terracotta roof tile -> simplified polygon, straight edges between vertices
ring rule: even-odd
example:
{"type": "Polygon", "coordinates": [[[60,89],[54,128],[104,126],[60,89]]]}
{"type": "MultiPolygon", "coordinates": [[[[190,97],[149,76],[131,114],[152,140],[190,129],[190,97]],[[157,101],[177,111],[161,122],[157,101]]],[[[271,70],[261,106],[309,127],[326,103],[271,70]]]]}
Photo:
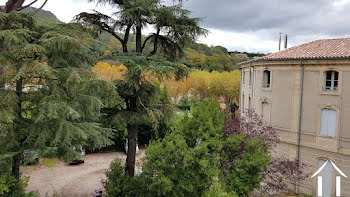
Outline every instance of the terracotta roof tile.
{"type": "Polygon", "coordinates": [[[350,58],[350,38],[340,38],[336,39],[330,39],[318,40],[307,43],[297,46],[286,49],[285,50],[270,54],[266,56],[247,61],[241,63],[241,65],[254,62],[260,61],[283,60],[288,60],[311,59],[345,59],[350,58]]]}

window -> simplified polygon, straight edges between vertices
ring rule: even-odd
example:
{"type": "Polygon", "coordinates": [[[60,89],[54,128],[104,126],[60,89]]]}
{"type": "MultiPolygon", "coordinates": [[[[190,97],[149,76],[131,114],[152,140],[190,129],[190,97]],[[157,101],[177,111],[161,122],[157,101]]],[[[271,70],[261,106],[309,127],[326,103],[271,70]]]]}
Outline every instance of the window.
{"type": "Polygon", "coordinates": [[[339,74],[337,71],[328,71],[324,72],[324,77],[323,90],[328,91],[336,91],[338,90],[338,86],[339,74]]]}
{"type": "Polygon", "coordinates": [[[251,97],[249,95],[249,98],[248,103],[249,101],[248,105],[248,109],[251,110],[251,97]]]}
{"type": "MultiPolygon", "coordinates": [[[[333,181],[333,168],[331,163],[329,162],[328,162],[321,172],[317,175],[322,177],[321,182],[322,180],[322,195],[319,194],[317,190],[318,196],[322,196],[326,197],[328,196],[330,197],[335,195],[332,195],[333,181]]],[[[318,161],[318,168],[319,168],[327,161],[322,159],[318,161]]],[[[320,184],[319,182],[318,184],[320,184]]]]}
{"type": "Polygon", "coordinates": [[[320,135],[323,136],[331,137],[335,137],[336,128],[336,124],[337,114],[336,110],[330,109],[326,109],[326,108],[321,110],[321,124],[320,135]]]}
{"type": "Polygon", "coordinates": [[[242,81],[244,85],[245,83],[245,71],[242,71],[242,81]]]}
{"type": "Polygon", "coordinates": [[[241,110],[244,111],[244,101],[245,97],[243,93],[242,97],[241,106],[241,110]]]}
{"type": "Polygon", "coordinates": [[[261,116],[262,114],[262,120],[266,123],[270,123],[270,108],[269,104],[270,103],[264,102],[262,104],[262,111],[261,116]]]}
{"type": "Polygon", "coordinates": [[[266,69],[263,73],[263,87],[266,88],[270,88],[271,78],[271,71],[267,70],[266,69]]]}
{"type": "Polygon", "coordinates": [[[252,70],[250,68],[249,75],[249,85],[253,84],[252,83],[252,70]]]}

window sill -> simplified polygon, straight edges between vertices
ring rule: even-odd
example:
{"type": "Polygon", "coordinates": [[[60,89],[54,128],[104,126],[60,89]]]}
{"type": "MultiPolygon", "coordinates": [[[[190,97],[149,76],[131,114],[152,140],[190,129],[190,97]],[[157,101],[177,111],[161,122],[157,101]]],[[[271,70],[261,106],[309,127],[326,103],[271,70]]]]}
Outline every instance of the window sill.
{"type": "Polygon", "coordinates": [[[327,139],[331,139],[336,140],[337,138],[336,137],[326,136],[318,135],[316,136],[322,138],[327,139]]]}
{"type": "Polygon", "coordinates": [[[261,90],[264,91],[272,91],[272,88],[271,87],[267,88],[262,87],[261,90]]]}
{"type": "Polygon", "coordinates": [[[326,91],[322,90],[320,94],[323,95],[328,95],[339,96],[340,95],[340,91],[339,90],[337,91],[326,91]]]}

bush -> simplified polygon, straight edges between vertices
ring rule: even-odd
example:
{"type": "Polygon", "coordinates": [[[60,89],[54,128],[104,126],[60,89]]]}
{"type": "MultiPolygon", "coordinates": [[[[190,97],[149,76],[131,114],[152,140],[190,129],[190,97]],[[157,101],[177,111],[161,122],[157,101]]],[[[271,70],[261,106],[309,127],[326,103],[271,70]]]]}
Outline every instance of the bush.
{"type": "Polygon", "coordinates": [[[147,194],[145,178],[136,176],[137,177],[131,177],[124,171],[125,167],[123,166],[121,161],[118,159],[116,160],[110,164],[110,171],[106,172],[107,178],[107,180],[103,181],[103,184],[105,188],[107,195],[108,196],[113,197],[117,196],[130,197],[137,197],[148,196],[145,194],[147,194]]]}
{"type": "Polygon", "coordinates": [[[35,197],[39,196],[33,193],[34,192],[27,193],[25,192],[25,188],[27,187],[29,179],[29,177],[25,177],[22,181],[21,179],[19,180],[14,177],[15,176],[10,175],[10,173],[5,173],[7,174],[1,174],[0,177],[0,196],[3,197],[35,197]]]}
{"type": "Polygon", "coordinates": [[[41,157],[48,158],[54,158],[58,156],[59,155],[58,148],[56,147],[48,147],[44,149],[39,152],[41,157]]]}
{"type": "Polygon", "coordinates": [[[247,196],[252,193],[255,189],[260,188],[260,184],[263,180],[264,170],[269,165],[270,159],[268,151],[267,146],[263,146],[261,140],[255,139],[245,138],[243,134],[238,134],[236,135],[232,135],[223,141],[223,146],[221,150],[220,159],[220,174],[219,179],[224,185],[225,191],[232,192],[236,192],[240,196],[247,196]]]}

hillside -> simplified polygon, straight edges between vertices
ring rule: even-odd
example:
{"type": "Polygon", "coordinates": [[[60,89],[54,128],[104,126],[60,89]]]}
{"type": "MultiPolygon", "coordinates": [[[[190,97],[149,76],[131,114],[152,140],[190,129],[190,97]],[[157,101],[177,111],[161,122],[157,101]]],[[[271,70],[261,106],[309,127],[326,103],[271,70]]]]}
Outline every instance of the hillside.
{"type": "MultiPolygon", "coordinates": [[[[40,10],[40,11],[36,13],[36,18],[41,20],[45,20],[55,22],[61,22],[52,12],[44,10],[40,10]]],[[[33,12],[37,9],[36,8],[30,7],[25,9],[21,12],[33,12]]]]}

